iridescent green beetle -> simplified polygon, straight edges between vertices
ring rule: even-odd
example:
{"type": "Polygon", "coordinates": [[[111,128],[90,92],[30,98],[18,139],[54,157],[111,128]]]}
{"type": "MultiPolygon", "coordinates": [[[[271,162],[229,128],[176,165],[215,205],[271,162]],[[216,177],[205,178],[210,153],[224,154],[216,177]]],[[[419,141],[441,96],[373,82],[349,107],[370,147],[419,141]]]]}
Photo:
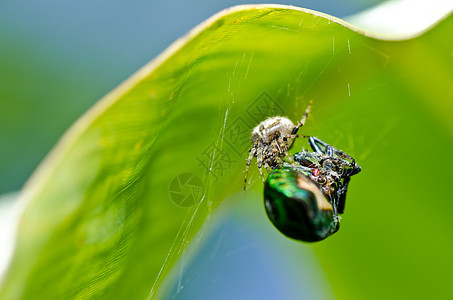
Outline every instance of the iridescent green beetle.
{"type": "Polygon", "coordinates": [[[339,228],[339,220],[331,204],[327,199],[325,194],[321,191],[320,187],[305,174],[293,168],[274,169],[269,175],[264,188],[264,198],[265,208],[269,218],[276,228],[285,235],[293,239],[310,242],[319,241],[336,232],[339,228]]]}
{"type": "Polygon", "coordinates": [[[265,208],[269,218],[276,228],[288,237],[298,240],[309,242],[320,241],[338,231],[340,223],[339,214],[343,214],[347,190],[351,176],[361,172],[360,168],[352,157],[315,137],[309,137],[309,143],[314,152],[303,151],[294,155],[295,165],[286,163],[280,168],[274,169],[269,175],[265,183],[264,192],[265,208]]]}

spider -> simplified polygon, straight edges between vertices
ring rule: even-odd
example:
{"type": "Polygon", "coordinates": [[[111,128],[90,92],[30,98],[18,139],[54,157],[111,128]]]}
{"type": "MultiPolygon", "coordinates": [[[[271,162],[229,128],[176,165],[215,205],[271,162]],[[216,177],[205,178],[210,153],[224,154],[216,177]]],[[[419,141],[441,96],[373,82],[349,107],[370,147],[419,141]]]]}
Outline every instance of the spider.
{"type": "Polygon", "coordinates": [[[295,126],[292,121],[285,117],[275,116],[277,117],[270,117],[259,124],[253,129],[251,138],[252,144],[246,165],[244,184],[244,191],[246,187],[248,171],[253,157],[257,157],[257,163],[261,177],[264,183],[264,176],[262,170],[262,165],[269,171],[280,166],[283,162],[283,156],[289,159],[294,165],[294,162],[288,154],[288,151],[292,144],[295,138],[300,137],[297,133],[300,127],[304,125],[310,110],[311,104],[310,102],[300,122],[295,126]]]}

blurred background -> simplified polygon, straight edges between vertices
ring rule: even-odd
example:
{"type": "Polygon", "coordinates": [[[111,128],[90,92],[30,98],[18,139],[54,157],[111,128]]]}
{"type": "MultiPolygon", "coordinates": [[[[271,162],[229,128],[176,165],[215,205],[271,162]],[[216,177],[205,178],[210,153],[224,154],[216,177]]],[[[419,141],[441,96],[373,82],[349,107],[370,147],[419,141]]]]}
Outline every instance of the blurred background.
{"type": "MultiPolygon", "coordinates": [[[[238,1],[145,1],[141,0],[125,1],[22,1],[2,0],[0,6],[0,194],[18,191],[36,167],[70,125],[100,98],[157,55],[175,40],[199,23],[224,8],[243,3],[238,1]]],[[[298,299],[302,293],[309,299],[324,299],[335,298],[335,293],[312,247],[302,246],[281,236],[267,221],[262,211],[249,211],[253,208],[241,205],[224,209],[223,213],[227,215],[216,229],[208,234],[192,261],[181,261],[175,270],[177,281],[171,284],[169,298],[180,299],[230,299],[234,298],[251,299],[298,299]],[[246,217],[250,214],[261,215],[252,221],[246,217]]],[[[382,1],[345,0],[337,1],[285,1],[279,2],[321,11],[341,18],[355,13],[382,1]]],[[[272,3],[275,1],[247,1],[247,3],[272,3]]]]}
{"type": "MultiPolygon", "coordinates": [[[[65,1],[45,0],[36,2],[27,0],[22,1],[4,0],[0,2],[0,189],[0,194],[19,190],[32,172],[68,127],[94,103],[162,51],[174,41],[195,26],[217,12],[233,5],[248,3],[275,3],[275,1],[174,1],[144,0],[122,1],[65,1]]],[[[282,1],[281,4],[288,4],[313,9],[339,17],[347,16],[379,2],[375,0],[312,1],[282,1]]]]}

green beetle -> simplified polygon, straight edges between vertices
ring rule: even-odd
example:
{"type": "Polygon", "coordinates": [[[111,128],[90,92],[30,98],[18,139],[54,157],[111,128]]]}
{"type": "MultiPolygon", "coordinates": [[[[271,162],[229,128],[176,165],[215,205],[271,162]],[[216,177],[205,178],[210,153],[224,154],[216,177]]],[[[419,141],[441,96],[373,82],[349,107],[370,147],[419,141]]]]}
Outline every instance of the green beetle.
{"type": "Polygon", "coordinates": [[[334,148],[315,137],[310,137],[309,142],[313,152],[303,151],[294,155],[295,164],[286,163],[280,168],[276,168],[269,174],[264,187],[264,198],[265,208],[269,218],[276,228],[288,237],[302,241],[313,242],[322,240],[338,231],[341,217],[337,215],[343,213],[347,190],[351,176],[360,172],[361,168],[356,164],[354,159],[342,151],[334,148]]]}
{"type": "Polygon", "coordinates": [[[336,232],[339,228],[339,220],[332,206],[318,185],[302,172],[292,168],[283,168],[281,169],[276,169],[270,173],[264,187],[264,198],[265,208],[269,218],[276,228],[288,237],[298,240],[310,242],[319,241],[336,232]]]}

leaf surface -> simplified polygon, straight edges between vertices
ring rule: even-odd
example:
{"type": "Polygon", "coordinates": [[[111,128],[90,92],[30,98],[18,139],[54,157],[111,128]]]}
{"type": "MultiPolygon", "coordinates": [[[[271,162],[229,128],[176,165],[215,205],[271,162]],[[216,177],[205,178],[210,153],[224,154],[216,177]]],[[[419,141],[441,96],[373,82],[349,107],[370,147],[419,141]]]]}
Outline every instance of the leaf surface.
{"type": "MultiPolygon", "coordinates": [[[[338,296],[348,298],[383,293],[372,280],[384,280],[387,291],[400,291],[395,276],[404,282],[413,282],[425,273],[413,265],[419,263],[438,275],[443,261],[452,250],[452,237],[445,238],[448,215],[443,209],[427,219],[424,212],[428,198],[432,207],[453,207],[444,191],[432,187],[446,185],[452,163],[438,160],[452,145],[453,78],[452,41],[453,20],[450,16],[429,32],[417,38],[404,41],[386,41],[365,36],[360,30],[332,17],[309,10],[277,5],[235,6],[214,16],[194,29],[99,102],[68,131],[29,181],[21,196],[25,208],[19,226],[15,253],[0,293],[4,299],[88,298],[102,296],[106,298],[133,299],[153,298],[173,265],[203,223],[226,197],[242,190],[251,129],[268,116],[285,115],[296,121],[300,119],[309,101],[313,99],[313,109],[301,134],[317,136],[354,156],[364,171],[352,180],[344,222],[344,231],[315,246],[338,296]],[[434,246],[441,250],[429,266],[416,258],[429,253],[429,248],[414,248],[419,235],[432,237],[434,246]],[[402,259],[406,260],[401,269],[391,274],[385,267],[402,259]],[[364,264],[371,271],[369,283],[361,280],[364,264]],[[436,178],[426,175],[427,168],[436,171],[436,178]],[[399,249],[393,248],[402,239],[406,241],[399,249]],[[352,282],[361,282],[360,286],[351,287],[352,282]],[[431,160],[425,160],[428,149],[431,160]],[[381,257],[369,257],[392,252],[381,257]]],[[[418,281],[433,289],[442,283],[447,286],[448,274],[439,273],[445,275],[418,281]]],[[[247,188],[260,190],[262,186],[253,164],[247,188]]],[[[301,139],[294,145],[293,152],[301,149],[305,142],[301,139]]],[[[423,293],[415,287],[411,292],[419,296],[423,293]]]]}

